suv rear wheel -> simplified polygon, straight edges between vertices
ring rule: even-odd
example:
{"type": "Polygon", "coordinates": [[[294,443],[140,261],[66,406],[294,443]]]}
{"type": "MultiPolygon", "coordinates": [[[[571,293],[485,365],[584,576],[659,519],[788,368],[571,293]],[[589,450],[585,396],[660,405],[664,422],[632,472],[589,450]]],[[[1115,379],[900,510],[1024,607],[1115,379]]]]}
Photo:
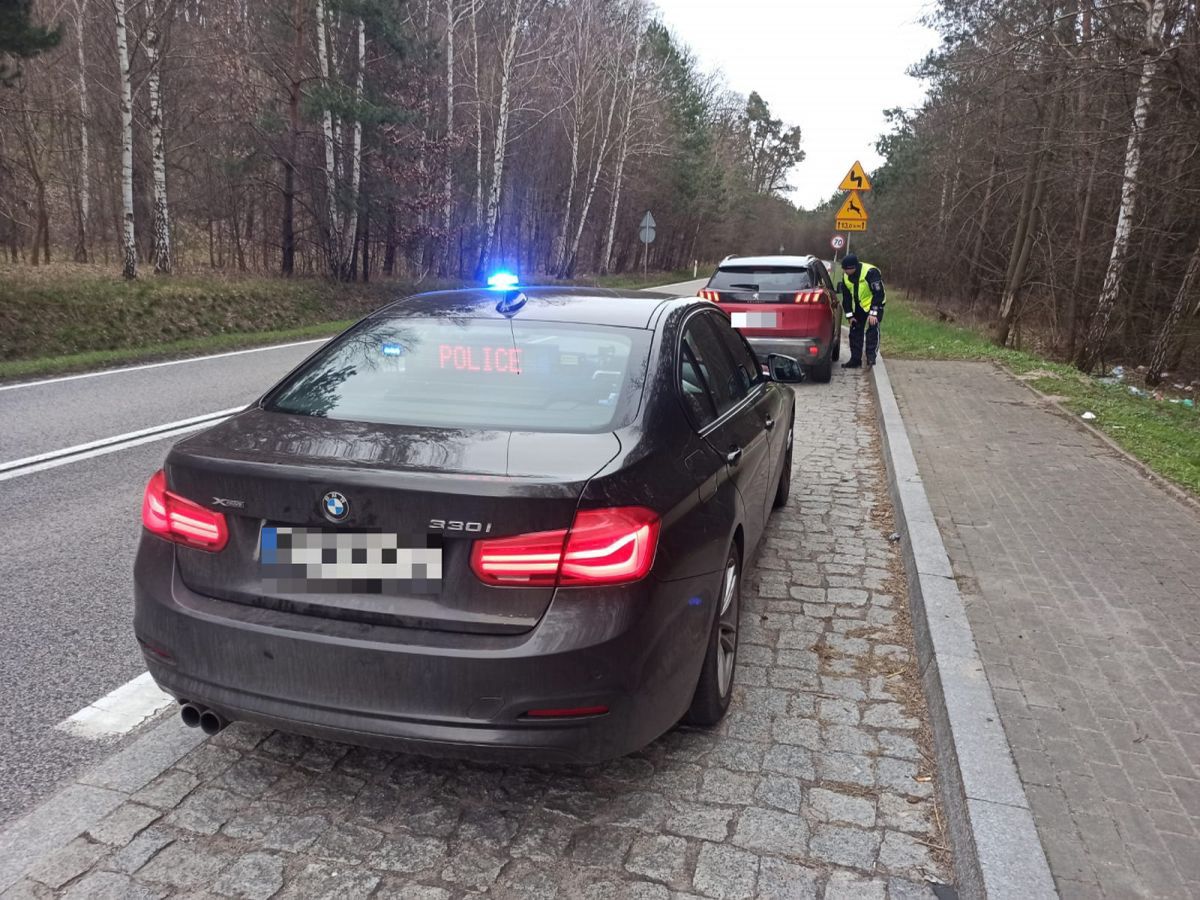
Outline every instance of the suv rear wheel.
{"type": "Polygon", "coordinates": [[[831,381],[834,357],[832,351],[822,362],[812,366],[806,367],[806,373],[808,378],[813,381],[819,383],[828,383],[831,381]]]}

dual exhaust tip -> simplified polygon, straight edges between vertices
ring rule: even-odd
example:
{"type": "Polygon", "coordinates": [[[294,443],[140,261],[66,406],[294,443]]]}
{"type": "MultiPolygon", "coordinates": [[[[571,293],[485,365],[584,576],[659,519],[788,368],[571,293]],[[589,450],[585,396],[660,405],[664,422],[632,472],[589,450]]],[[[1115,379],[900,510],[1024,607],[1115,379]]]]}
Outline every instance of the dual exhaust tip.
{"type": "Polygon", "coordinates": [[[222,715],[206,707],[187,701],[182,701],[180,708],[180,717],[183,724],[190,728],[199,727],[205,734],[212,736],[223,730],[229,723],[222,715]]]}

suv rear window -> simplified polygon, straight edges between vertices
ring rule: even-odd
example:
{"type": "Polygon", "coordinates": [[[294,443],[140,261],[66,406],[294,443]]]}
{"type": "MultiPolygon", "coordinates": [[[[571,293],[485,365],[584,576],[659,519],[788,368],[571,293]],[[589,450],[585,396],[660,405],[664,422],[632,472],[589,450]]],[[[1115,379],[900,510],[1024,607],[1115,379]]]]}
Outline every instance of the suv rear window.
{"type": "Polygon", "coordinates": [[[554,432],[602,432],[627,424],[638,407],[644,383],[650,333],[643,330],[558,322],[396,317],[366,321],[331,344],[305,367],[276,388],[263,404],[270,411],[381,424],[554,432]]]}
{"type": "Polygon", "coordinates": [[[722,266],[713,276],[708,285],[711,289],[725,291],[792,292],[815,288],[808,269],[782,266],[722,266]]]}

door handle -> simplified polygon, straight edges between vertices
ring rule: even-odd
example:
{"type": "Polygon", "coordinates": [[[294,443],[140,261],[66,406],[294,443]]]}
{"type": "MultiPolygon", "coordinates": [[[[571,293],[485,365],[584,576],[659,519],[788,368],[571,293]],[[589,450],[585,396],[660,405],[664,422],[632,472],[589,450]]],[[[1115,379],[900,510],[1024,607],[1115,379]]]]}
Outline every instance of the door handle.
{"type": "Polygon", "coordinates": [[[741,447],[733,447],[726,455],[726,462],[731,466],[736,466],[740,461],[743,451],[741,447]]]}
{"type": "Polygon", "coordinates": [[[766,430],[770,430],[774,428],[775,422],[775,418],[768,416],[764,422],[764,426],[766,430]]]}

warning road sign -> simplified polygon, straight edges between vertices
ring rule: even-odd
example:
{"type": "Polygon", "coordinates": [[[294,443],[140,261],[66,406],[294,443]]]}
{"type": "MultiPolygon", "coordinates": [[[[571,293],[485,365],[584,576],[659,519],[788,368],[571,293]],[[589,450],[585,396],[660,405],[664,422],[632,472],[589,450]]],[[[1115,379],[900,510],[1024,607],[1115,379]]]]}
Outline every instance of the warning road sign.
{"type": "Polygon", "coordinates": [[[858,232],[863,232],[867,230],[867,223],[863,220],[849,220],[837,219],[834,226],[843,231],[858,232]]]}
{"type": "MultiPolygon", "coordinates": [[[[857,191],[851,191],[837,213],[835,218],[839,221],[858,221],[865,223],[868,219],[868,214],[857,191]]],[[[841,224],[837,228],[842,229],[841,224]]]]}
{"type": "Polygon", "coordinates": [[[839,186],[838,190],[861,191],[870,191],[872,186],[860,162],[856,161],[847,174],[842,180],[839,186]]]}

